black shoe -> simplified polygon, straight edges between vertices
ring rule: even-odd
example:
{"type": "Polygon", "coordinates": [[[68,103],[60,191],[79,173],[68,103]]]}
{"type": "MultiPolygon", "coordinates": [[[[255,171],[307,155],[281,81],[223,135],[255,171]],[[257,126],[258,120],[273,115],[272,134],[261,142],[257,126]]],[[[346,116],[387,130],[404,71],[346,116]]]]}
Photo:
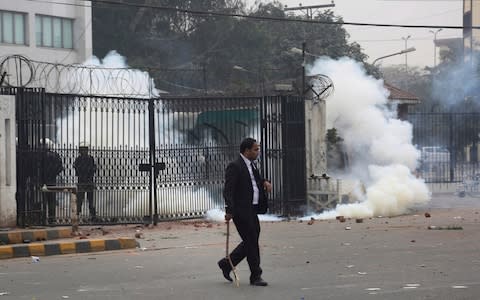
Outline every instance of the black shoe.
{"type": "Polygon", "coordinates": [[[230,275],[231,269],[231,267],[228,261],[225,258],[218,261],[218,265],[219,267],[222,271],[223,275],[225,279],[231,282],[233,281],[230,275]]]}
{"type": "Polygon", "coordinates": [[[257,286],[266,286],[269,284],[260,277],[257,278],[253,280],[250,280],[250,285],[257,286]]]}

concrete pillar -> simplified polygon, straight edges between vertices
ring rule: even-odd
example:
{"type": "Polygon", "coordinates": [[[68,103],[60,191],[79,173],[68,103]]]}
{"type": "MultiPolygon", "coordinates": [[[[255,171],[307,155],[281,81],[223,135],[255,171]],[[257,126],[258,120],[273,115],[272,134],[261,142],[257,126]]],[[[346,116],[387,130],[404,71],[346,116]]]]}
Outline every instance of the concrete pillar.
{"type": "Polygon", "coordinates": [[[306,168],[307,174],[307,178],[313,175],[320,175],[327,172],[326,139],[326,104],[324,100],[306,100],[305,102],[306,150],[306,160],[307,164],[306,168]]]}
{"type": "Polygon", "coordinates": [[[326,180],[320,176],[324,173],[327,173],[326,136],[326,103],[322,100],[317,100],[305,99],[305,124],[306,146],[307,199],[307,206],[310,211],[317,212],[330,206],[332,192],[330,186],[331,180],[326,180]]]}
{"type": "Polygon", "coordinates": [[[16,137],[15,131],[16,126],[15,115],[15,97],[0,95],[0,227],[12,227],[16,226],[16,201],[15,197],[16,191],[16,137]]]}

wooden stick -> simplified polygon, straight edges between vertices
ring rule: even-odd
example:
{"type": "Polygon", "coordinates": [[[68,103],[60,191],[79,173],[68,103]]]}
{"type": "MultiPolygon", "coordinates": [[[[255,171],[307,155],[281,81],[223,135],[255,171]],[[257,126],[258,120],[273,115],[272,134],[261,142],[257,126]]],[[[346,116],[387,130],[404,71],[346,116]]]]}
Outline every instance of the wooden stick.
{"type": "Polygon", "coordinates": [[[234,276],[234,280],[236,287],[239,287],[239,283],[240,284],[238,275],[230,257],[229,250],[229,245],[230,227],[230,220],[226,221],[227,225],[226,247],[226,257],[232,269],[234,276]]]}

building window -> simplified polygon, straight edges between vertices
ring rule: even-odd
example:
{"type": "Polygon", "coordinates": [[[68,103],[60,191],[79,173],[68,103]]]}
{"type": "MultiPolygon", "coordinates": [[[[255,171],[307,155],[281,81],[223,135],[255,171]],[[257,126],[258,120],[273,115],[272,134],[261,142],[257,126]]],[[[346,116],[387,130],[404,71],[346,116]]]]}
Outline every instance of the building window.
{"type": "Polygon", "coordinates": [[[25,28],[26,14],[14,12],[4,11],[0,11],[0,42],[3,43],[15,44],[19,44],[26,45],[25,32],[25,28]]]}
{"type": "Polygon", "coordinates": [[[56,17],[41,15],[36,15],[36,46],[59,48],[65,48],[69,49],[73,48],[73,20],[71,19],[56,17]]]}

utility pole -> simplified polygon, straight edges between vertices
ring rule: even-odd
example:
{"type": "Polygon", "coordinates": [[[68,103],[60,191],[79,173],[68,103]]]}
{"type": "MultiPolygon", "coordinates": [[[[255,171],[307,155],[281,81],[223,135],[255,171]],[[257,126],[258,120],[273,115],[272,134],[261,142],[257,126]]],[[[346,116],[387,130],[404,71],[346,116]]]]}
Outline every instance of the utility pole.
{"type": "Polygon", "coordinates": [[[313,19],[313,16],[316,11],[322,8],[326,8],[335,7],[333,0],[331,4],[316,5],[308,6],[303,6],[300,4],[296,7],[289,7],[285,6],[284,11],[300,11],[304,12],[307,17],[307,19],[313,19]]]}

